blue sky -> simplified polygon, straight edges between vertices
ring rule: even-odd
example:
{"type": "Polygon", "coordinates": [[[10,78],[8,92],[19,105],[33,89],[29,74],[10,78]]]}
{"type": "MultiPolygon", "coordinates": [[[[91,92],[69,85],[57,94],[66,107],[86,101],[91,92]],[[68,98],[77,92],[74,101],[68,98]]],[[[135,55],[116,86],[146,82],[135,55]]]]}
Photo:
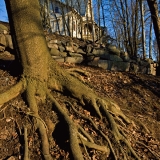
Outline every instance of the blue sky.
{"type": "Polygon", "coordinates": [[[8,19],[7,13],[4,0],[0,0],[0,21],[6,21],[7,23],[8,19]]]}

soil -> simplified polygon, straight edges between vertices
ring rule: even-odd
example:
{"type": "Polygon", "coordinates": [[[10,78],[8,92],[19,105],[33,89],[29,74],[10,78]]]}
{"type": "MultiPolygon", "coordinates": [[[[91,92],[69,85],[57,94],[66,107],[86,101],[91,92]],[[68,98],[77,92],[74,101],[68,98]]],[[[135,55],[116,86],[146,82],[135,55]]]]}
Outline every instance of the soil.
{"type": "MultiPolygon", "coordinates": [[[[160,159],[160,77],[151,75],[137,74],[129,72],[112,72],[98,68],[81,65],[67,64],[58,64],[65,69],[70,68],[77,68],[86,71],[89,75],[80,75],[82,82],[94,89],[101,97],[108,97],[115,101],[120,107],[123,112],[138,125],[134,127],[121,122],[123,127],[122,129],[127,136],[132,146],[142,160],[160,159]]],[[[31,160],[42,160],[41,145],[41,141],[38,133],[35,129],[32,123],[30,115],[27,114],[28,109],[24,99],[25,96],[22,94],[0,107],[0,160],[18,160],[23,159],[24,153],[24,128],[27,127],[28,143],[29,151],[31,160]]],[[[51,102],[47,100],[46,105],[42,105],[39,109],[39,113],[41,117],[45,122],[48,128],[48,132],[50,144],[50,152],[53,157],[58,160],[67,160],[71,159],[67,131],[61,119],[53,109],[51,102]]],[[[83,109],[79,102],[75,99],[57,92],[53,92],[53,94],[56,99],[62,106],[62,107],[67,106],[68,112],[71,118],[85,129],[92,137],[97,144],[105,145],[106,143],[100,135],[93,128],[89,123],[74,112],[67,104],[68,101],[74,105],[78,111],[87,116],[90,116],[103,132],[107,134],[110,132],[108,124],[105,118],[101,122],[97,119],[93,112],[87,109],[83,109]]],[[[12,87],[18,81],[19,77],[12,72],[12,64],[15,62],[9,61],[0,61],[0,93],[1,93],[12,87]]],[[[92,149],[83,150],[83,146],[82,148],[85,159],[99,160],[112,159],[102,152],[92,149]]],[[[113,148],[117,145],[113,142],[113,148]]],[[[134,159],[131,155],[128,159],[134,159]]],[[[122,157],[118,157],[118,159],[123,159],[122,157]]]]}

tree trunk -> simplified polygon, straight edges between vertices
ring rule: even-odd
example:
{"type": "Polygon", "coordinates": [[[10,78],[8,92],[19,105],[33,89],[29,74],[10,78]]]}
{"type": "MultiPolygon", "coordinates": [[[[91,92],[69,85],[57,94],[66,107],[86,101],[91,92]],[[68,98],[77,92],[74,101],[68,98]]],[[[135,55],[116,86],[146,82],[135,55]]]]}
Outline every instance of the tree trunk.
{"type": "Polygon", "coordinates": [[[158,60],[159,66],[157,68],[157,75],[160,75],[160,20],[158,12],[158,7],[157,0],[147,0],[148,4],[150,10],[153,23],[153,25],[154,29],[157,42],[159,51],[159,62],[158,60]]]}
{"type": "MultiPolygon", "coordinates": [[[[118,159],[119,156],[128,157],[131,155],[136,159],[141,160],[138,156],[127,139],[120,126],[122,121],[122,128],[126,125],[132,125],[130,119],[125,116],[118,105],[108,98],[104,98],[100,97],[90,88],[83,82],[74,77],[73,73],[64,71],[60,68],[50,55],[48,49],[44,36],[40,15],[38,0],[5,0],[6,2],[11,28],[15,38],[19,52],[18,51],[23,70],[22,79],[14,86],[10,89],[0,94],[0,106],[12,99],[23,92],[26,94],[26,101],[29,108],[27,114],[32,117],[34,128],[39,130],[42,142],[42,154],[45,160],[51,160],[50,149],[47,133],[47,128],[44,120],[42,120],[38,113],[42,103],[45,104],[45,100],[49,98],[56,113],[58,112],[59,118],[63,122],[67,125],[69,134],[69,141],[71,153],[74,160],[83,160],[85,152],[87,152],[86,146],[98,150],[105,152],[111,158],[118,159]],[[64,105],[62,108],[59,102],[53,97],[52,92],[53,90],[63,94],[68,92],[67,96],[71,96],[77,99],[77,101],[82,107],[83,112],[79,113],[74,107],[74,104],[69,103],[73,110],[77,114],[86,121],[89,121],[88,125],[92,124],[92,128],[105,140],[105,146],[95,144],[97,140],[94,142],[88,132],[83,129],[83,133],[81,129],[80,124],[72,119],[69,113],[69,109],[64,105]],[[98,121],[102,121],[103,115],[108,123],[106,127],[110,127],[110,131],[108,132],[109,136],[108,137],[101,127],[96,125],[91,118],[83,114],[85,109],[90,110],[98,121]],[[80,148],[79,144],[83,144],[84,152],[80,148]],[[114,149],[115,144],[120,144],[115,148],[114,149]],[[127,148],[128,152],[123,151],[127,148]],[[112,145],[112,140],[114,141],[113,146],[112,145]]],[[[29,158],[27,153],[25,153],[25,160],[29,158]]],[[[29,152],[27,148],[25,152],[29,152]]],[[[27,137],[26,133],[25,131],[25,137],[27,137]]]]}

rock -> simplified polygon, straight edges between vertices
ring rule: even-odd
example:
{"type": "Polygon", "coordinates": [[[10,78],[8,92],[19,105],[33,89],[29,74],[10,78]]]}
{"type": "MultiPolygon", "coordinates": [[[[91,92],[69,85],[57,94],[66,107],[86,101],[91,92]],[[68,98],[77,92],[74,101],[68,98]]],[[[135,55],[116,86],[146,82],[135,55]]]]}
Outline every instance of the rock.
{"type": "Polygon", "coordinates": [[[112,61],[118,61],[122,62],[124,60],[117,55],[114,55],[110,54],[110,58],[108,58],[112,61]]]}
{"type": "Polygon", "coordinates": [[[109,70],[111,69],[111,61],[107,60],[99,60],[98,63],[98,67],[109,70]]]}
{"type": "Polygon", "coordinates": [[[53,43],[50,43],[49,41],[48,46],[49,48],[53,48],[58,49],[58,45],[53,43]]]}
{"type": "Polygon", "coordinates": [[[94,54],[96,56],[101,56],[107,53],[108,52],[104,49],[96,49],[94,48],[92,52],[92,54],[94,54]]]}
{"type": "Polygon", "coordinates": [[[0,33],[0,45],[7,47],[6,46],[7,42],[6,44],[6,39],[5,35],[0,33]]]}
{"type": "Polygon", "coordinates": [[[59,45],[58,48],[60,52],[64,52],[65,51],[65,47],[64,47],[61,45],[59,45]]]}
{"type": "Polygon", "coordinates": [[[91,53],[93,49],[93,46],[90,44],[88,44],[86,50],[87,53],[91,53]]]}
{"type": "Polygon", "coordinates": [[[5,51],[5,47],[0,45],[0,52],[4,52],[5,51]]]}
{"type": "Polygon", "coordinates": [[[146,58],[148,59],[144,60],[150,64],[151,64],[155,62],[150,58],[146,58]]]}
{"type": "Polygon", "coordinates": [[[13,49],[13,46],[12,39],[11,35],[5,35],[6,39],[6,47],[11,48],[9,49],[13,49]]]}
{"type": "Polygon", "coordinates": [[[83,57],[66,57],[65,60],[65,62],[72,63],[81,63],[83,61],[83,57]]]}
{"type": "Polygon", "coordinates": [[[77,51],[77,53],[82,54],[86,54],[86,52],[85,52],[80,48],[78,48],[77,51]]]}
{"type": "Polygon", "coordinates": [[[1,24],[0,25],[0,33],[6,34],[7,32],[8,34],[8,29],[5,25],[1,24]]]}
{"type": "Polygon", "coordinates": [[[48,42],[51,44],[57,44],[58,42],[58,40],[57,39],[53,39],[48,42]]]}
{"type": "Polygon", "coordinates": [[[55,49],[56,48],[51,48],[50,53],[52,56],[59,56],[60,55],[59,50],[55,49]]]}
{"type": "Polygon", "coordinates": [[[130,63],[130,71],[136,73],[139,71],[139,67],[138,64],[132,63],[130,63]]]}
{"type": "Polygon", "coordinates": [[[112,61],[111,66],[111,71],[119,71],[128,72],[130,69],[130,63],[128,62],[121,62],[119,61],[115,62],[117,61],[112,61]]]}
{"type": "Polygon", "coordinates": [[[128,53],[126,52],[120,52],[120,57],[124,60],[122,61],[129,62],[130,60],[130,58],[128,53]]]}
{"type": "Polygon", "coordinates": [[[120,56],[120,51],[121,53],[120,49],[116,48],[116,46],[112,45],[108,45],[107,48],[110,54],[112,54],[120,56]]]}
{"type": "Polygon", "coordinates": [[[77,53],[73,53],[69,52],[69,55],[72,57],[84,57],[82,55],[77,53]]]}
{"type": "Polygon", "coordinates": [[[77,52],[77,50],[79,47],[77,44],[73,43],[73,48],[74,52],[77,52]]]}
{"type": "Polygon", "coordinates": [[[71,46],[66,46],[66,51],[70,52],[74,52],[73,47],[71,46]]]}
{"type": "Polygon", "coordinates": [[[101,55],[100,54],[100,58],[106,60],[110,60],[110,56],[107,52],[101,55]]]}
{"type": "Polygon", "coordinates": [[[15,158],[16,157],[12,156],[7,159],[8,160],[15,160],[15,158]]]}
{"type": "Polygon", "coordinates": [[[88,65],[93,66],[98,66],[98,63],[100,58],[98,57],[93,57],[92,61],[88,63],[88,65]]]}
{"type": "Polygon", "coordinates": [[[62,57],[66,57],[67,55],[67,53],[65,52],[59,52],[59,55],[62,57]]]}
{"type": "Polygon", "coordinates": [[[156,67],[155,69],[154,64],[150,64],[150,67],[148,69],[148,73],[146,74],[156,75],[156,67]]]}
{"type": "Polygon", "coordinates": [[[52,56],[52,58],[58,62],[62,62],[63,63],[64,62],[64,58],[63,58],[60,56],[52,56]]]}

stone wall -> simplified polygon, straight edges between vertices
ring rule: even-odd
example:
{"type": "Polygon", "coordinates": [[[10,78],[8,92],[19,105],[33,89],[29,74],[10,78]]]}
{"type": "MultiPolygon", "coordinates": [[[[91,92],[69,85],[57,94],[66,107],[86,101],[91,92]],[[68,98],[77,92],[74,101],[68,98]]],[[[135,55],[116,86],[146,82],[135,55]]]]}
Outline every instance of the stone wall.
{"type": "MultiPolygon", "coordinates": [[[[97,43],[93,44],[91,41],[87,41],[76,39],[71,39],[70,37],[55,35],[50,35],[46,33],[46,39],[51,55],[55,60],[59,62],[74,63],[84,63],[88,65],[101,67],[101,68],[113,71],[120,71],[127,72],[129,71],[134,72],[138,72],[146,74],[150,74],[155,75],[156,73],[156,63],[154,63],[151,59],[141,60],[140,58],[132,59],[129,56],[127,52],[124,52],[118,49],[114,46],[110,44],[103,44],[97,43]]],[[[7,28],[1,24],[0,25],[0,59],[6,60],[9,59],[14,59],[14,51],[12,43],[11,37],[7,28]]]]}
{"type": "Polygon", "coordinates": [[[106,45],[95,43],[96,44],[91,43],[93,42],[74,39],[70,39],[69,37],[65,37],[57,38],[57,36],[50,38],[46,38],[49,49],[52,56],[55,60],[59,62],[78,63],[84,63],[88,65],[101,67],[101,68],[113,71],[124,71],[129,72],[127,71],[135,72],[139,72],[145,74],[149,74],[156,75],[156,65],[157,65],[153,60],[149,59],[142,60],[139,58],[131,59],[128,54],[127,52],[124,52],[118,49],[114,46],[110,44],[106,44],[106,45]]]}

